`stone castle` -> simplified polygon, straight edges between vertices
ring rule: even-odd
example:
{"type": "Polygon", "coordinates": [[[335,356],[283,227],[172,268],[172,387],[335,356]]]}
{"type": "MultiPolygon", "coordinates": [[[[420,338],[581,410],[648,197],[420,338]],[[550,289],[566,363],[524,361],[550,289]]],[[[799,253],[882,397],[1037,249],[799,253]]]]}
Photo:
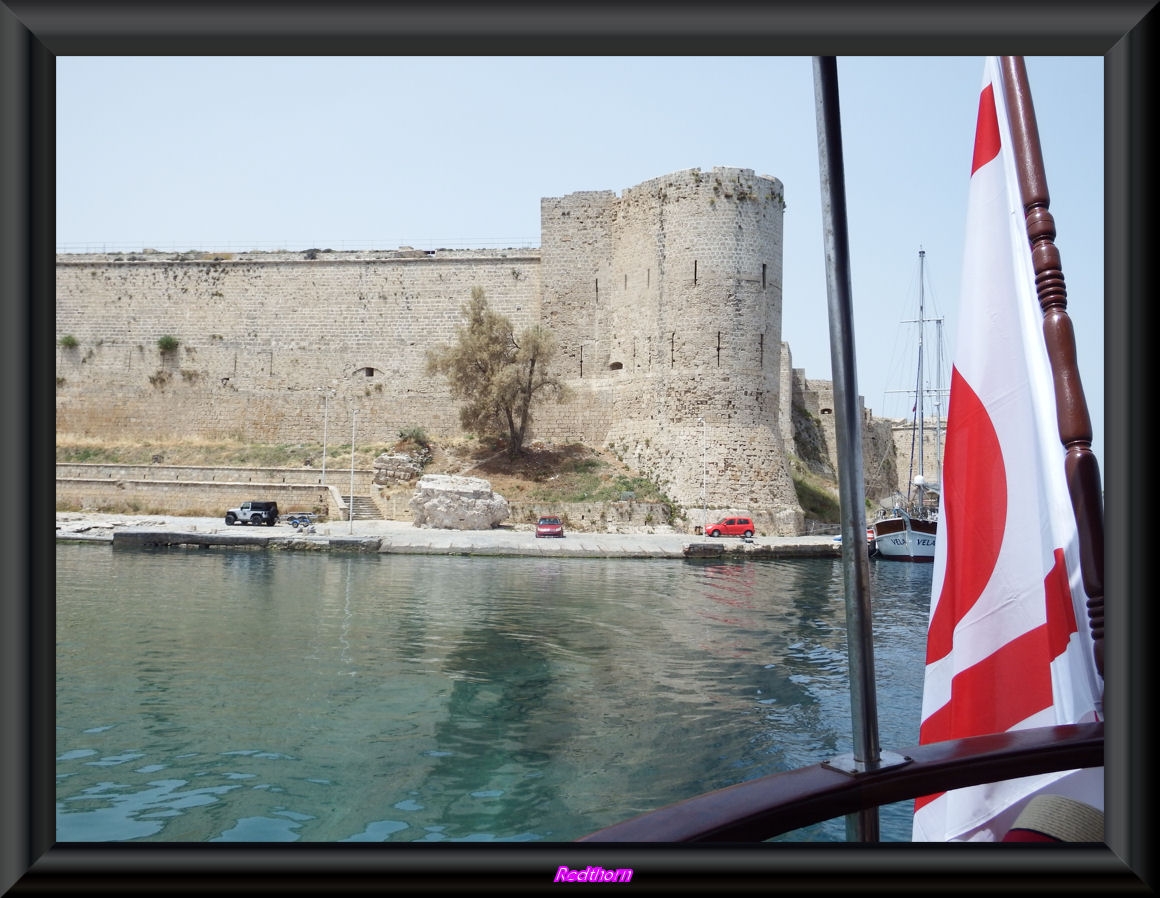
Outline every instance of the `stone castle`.
{"type": "MultiPolygon", "coordinates": [[[[655,480],[691,517],[740,510],[753,515],[764,533],[801,533],[803,517],[791,476],[790,459],[809,455],[814,469],[836,471],[831,386],[795,370],[781,334],[784,185],[745,168],[678,171],[622,191],[584,191],[541,201],[541,247],[535,248],[220,253],[64,254],[56,263],[57,429],[62,433],[135,439],[196,436],[282,443],[321,440],[327,427],[335,444],[357,427],[357,442],[392,444],[401,430],[419,425],[436,439],[460,435],[457,410],[445,384],[424,374],[428,346],[451,341],[473,287],[483,287],[490,305],[520,329],[539,322],[555,333],[559,348],[551,367],[573,388],[570,402],[535,407],[532,439],[609,447],[633,468],[655,480]]],[[[863,414],[867,494],[893,491],[897,479],[890,426],[863,414]]]]}

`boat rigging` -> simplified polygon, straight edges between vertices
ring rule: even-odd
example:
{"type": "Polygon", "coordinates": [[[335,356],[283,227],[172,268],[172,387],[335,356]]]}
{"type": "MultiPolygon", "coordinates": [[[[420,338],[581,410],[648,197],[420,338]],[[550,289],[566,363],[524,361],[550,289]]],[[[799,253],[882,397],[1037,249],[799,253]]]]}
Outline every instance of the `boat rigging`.
{"type": "Polygon", "coordinates": [[[896,493],[889,509],[883,509],[870,525],[871,556],[883,560],[918,562],[933,562],[937,539],[939,494],[941,485],[942,437],[942,350],[941,317],[927,318],[925,308],[925,250],[919,249],[919,280],[918,317],[903,324],[917,323],[917,365],[914,389],[908,393],[913,396],[910,450],[906,496],[896,493]],[[934,458],[935,478],[927,480],[927,452],[925,399],[928,394],[934,399],[934,458]],[[925,330],[930,322],[938,326],[937,357],[934,365],[927,365],[925,330]],[[926,377],[929,367],[935,370],[935,384],[931,385],[926,377]]]}

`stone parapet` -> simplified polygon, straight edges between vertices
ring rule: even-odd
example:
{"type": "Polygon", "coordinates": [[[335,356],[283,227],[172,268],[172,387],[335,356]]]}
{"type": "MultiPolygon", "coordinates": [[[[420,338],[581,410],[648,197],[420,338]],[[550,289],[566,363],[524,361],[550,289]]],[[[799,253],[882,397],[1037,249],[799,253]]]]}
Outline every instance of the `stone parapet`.
{"type": "MultiPolygon", "coordinates": [[[[321,468],[180,466],[159,464],[143,465],[92,463],[56,463],[56,479],[79,479],[97,481],[157,481],[202,484],[207,483],[322,486],[323,481],[321,468]]],[[[344,494],[350,490],[350,468],[333,467],[327,470],[326,480],[333,485],[340,486],[344,494]]],[[[354,474],[355,495],[369,495],[373,480],[373,471],[355,469],[354,474]]]]}
{"type": "Polygon", "coordinates": [[[277,501],[281,515],[296,511],[312,512],[325,517],[341,517],[343,512],[333,488],[291,483],[241,483],[184,481],[64,478],[58,477],[56,481],[56,502],[58,509],[62,508],[122,513],[165,514],[203,516],[224,515],[227,510],[249,500],[277,501]]]}

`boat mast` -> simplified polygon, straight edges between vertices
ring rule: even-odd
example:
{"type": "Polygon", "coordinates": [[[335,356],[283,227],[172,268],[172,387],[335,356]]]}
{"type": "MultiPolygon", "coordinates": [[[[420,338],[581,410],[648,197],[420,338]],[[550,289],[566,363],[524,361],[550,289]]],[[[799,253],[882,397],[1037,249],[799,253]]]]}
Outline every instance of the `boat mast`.
{"type": "Polygon", "coordinates": [[[942,382],[942,373],[944,369],[942,324],[943,318],[936,318],[937,338],[936,344],[937,350],[935,384],[934,395],[935,405],[936,481],[941,494],[942,477],[941,470],[942,449],[941,444],[941,425],[944,415],[941,401],[943,393],[942,382]]]}
{"type": "Polygon", "coordinates": [[[917,424],[917,441],[918,475],[908,488],[909,513],[921,513],[922,493],[924,481],[924,409],[923,405],[924,381],[924,296],[923,291],[925,250],[919,249],[920,269],[919,278],[918,343],[918,364],[916,394],[917,424]],[[917,496],[917,508],[911,489],[918,485],[917,496]]]}

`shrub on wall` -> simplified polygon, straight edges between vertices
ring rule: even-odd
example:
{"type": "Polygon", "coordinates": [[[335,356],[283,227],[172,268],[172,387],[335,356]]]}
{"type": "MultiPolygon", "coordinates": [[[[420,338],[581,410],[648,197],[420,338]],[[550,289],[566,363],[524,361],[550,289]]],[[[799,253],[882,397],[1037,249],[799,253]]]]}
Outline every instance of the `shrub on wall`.
{"type": "Polygon", "coordinates": [[[158,349],[163,354],[173,353],[181,343],[176,337],[167,334],[160,337],[157,342],[158,349]]]}
{"type": "Polygon", "coordinates": [[[59,343],[62,348],[69,349],[75,349],[79,344],[78,340],[72,334],[66,334],[60,338],[59,343]]]}
{"type": "Polygon", "coordinates": [[[400,443],[411,443],[422,448],[429,449],[431,445],[431,440],[423,426],[413,425],[399,430],[398,435],[400,443]]]}

